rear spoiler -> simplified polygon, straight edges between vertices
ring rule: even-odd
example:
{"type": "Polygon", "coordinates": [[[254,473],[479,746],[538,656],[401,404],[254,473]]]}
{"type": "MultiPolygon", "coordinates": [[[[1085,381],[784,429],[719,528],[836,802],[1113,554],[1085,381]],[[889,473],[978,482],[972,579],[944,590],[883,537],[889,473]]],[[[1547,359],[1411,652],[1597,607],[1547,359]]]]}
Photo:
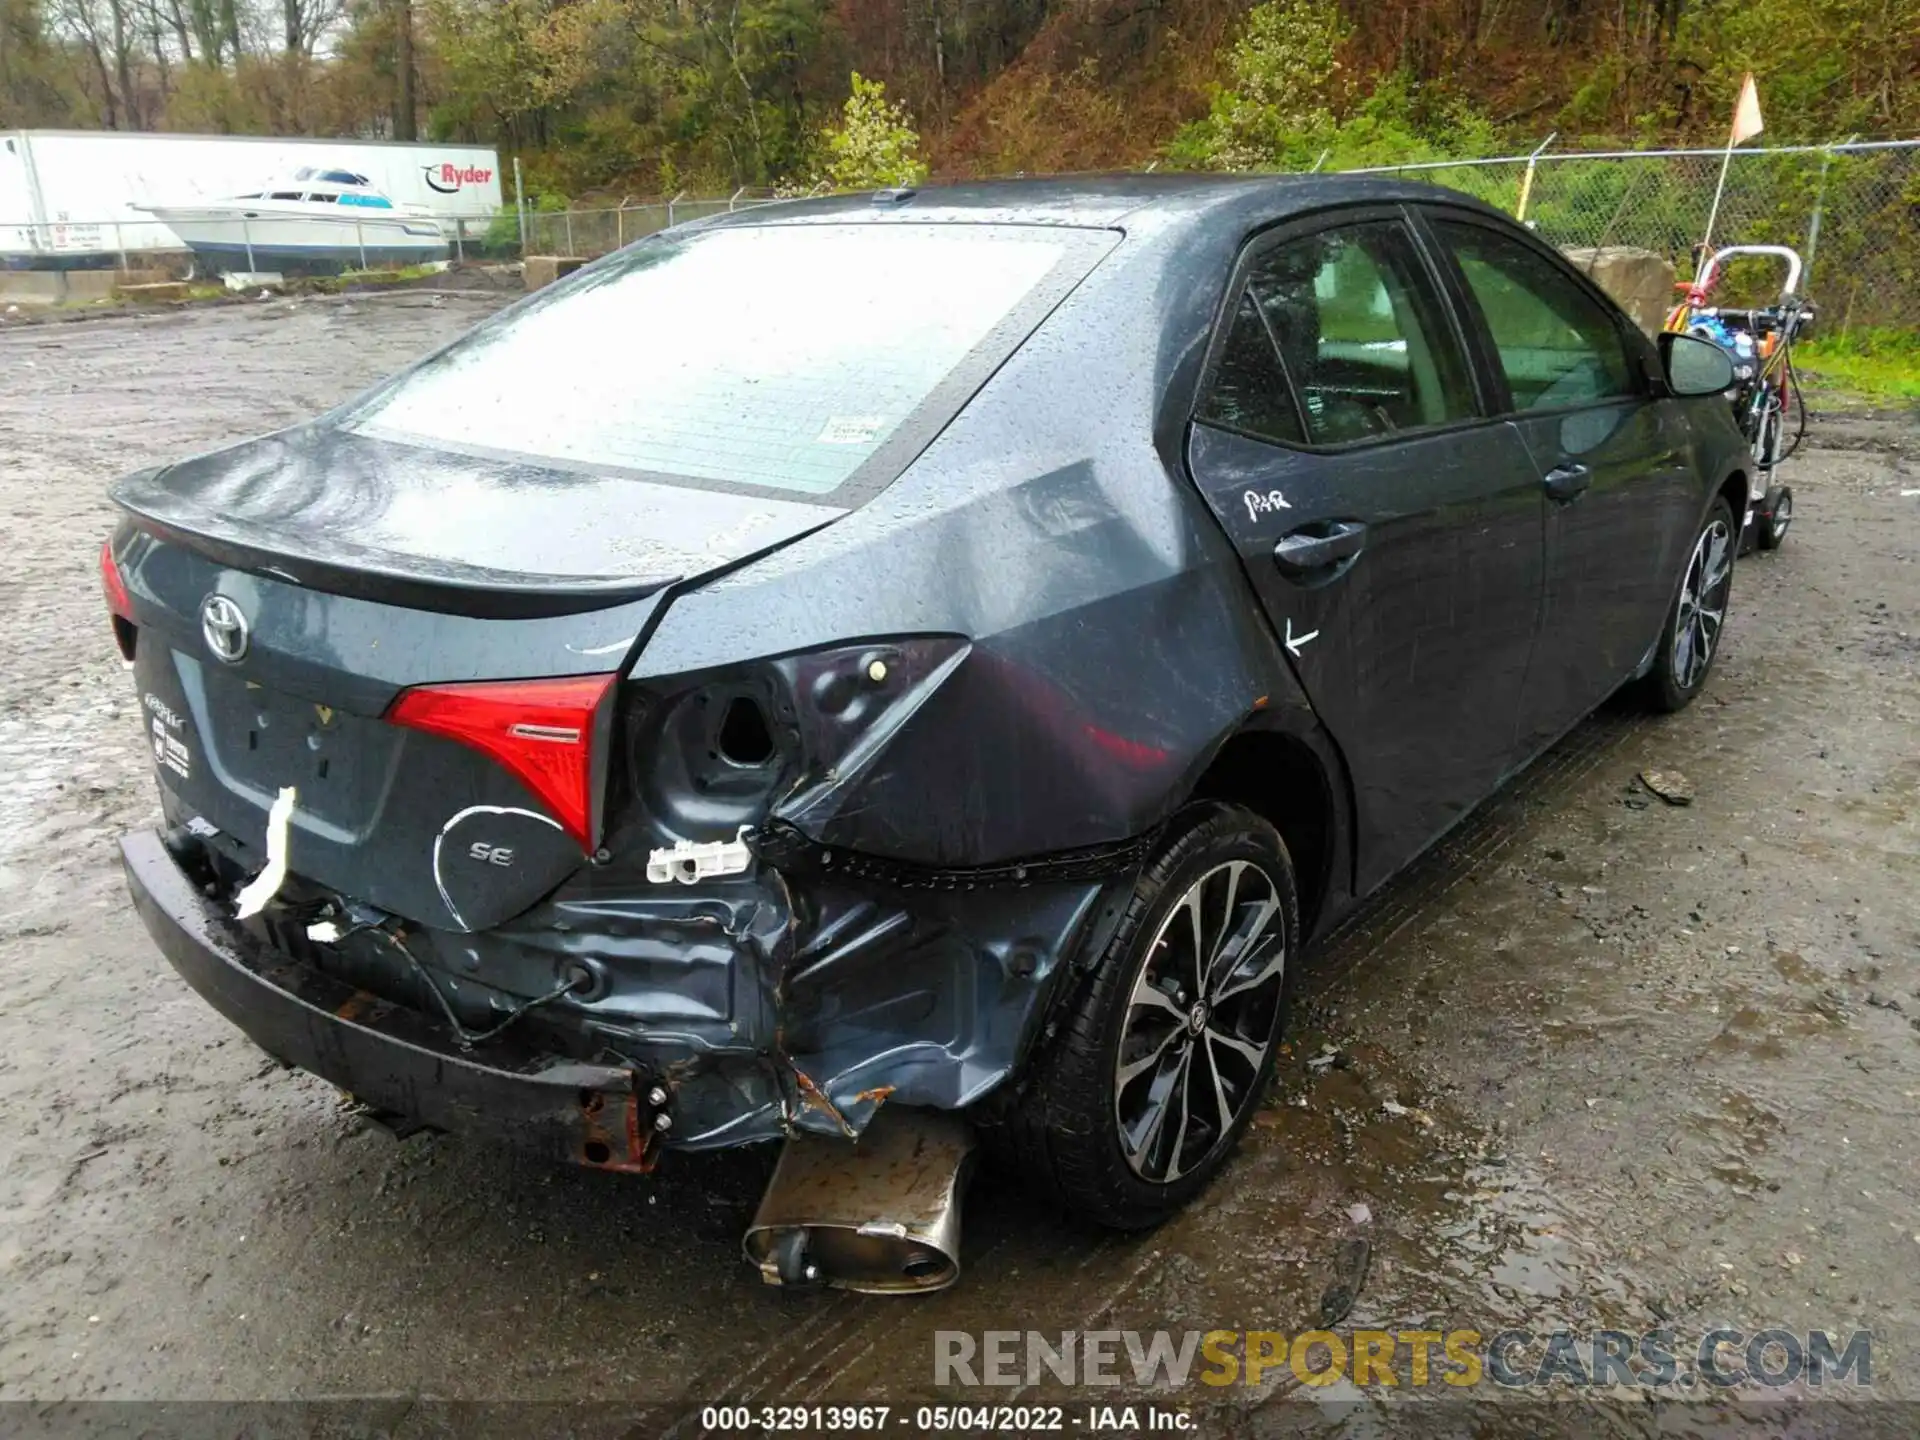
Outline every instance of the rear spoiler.
{"type": "Polygon", "coordinates": [[[306,553],[281,534],[226,516],[202,524],[176,506],[161,514],[122,487],[112,497],[140,530],[162,541],[188,548],[222,565],[324,592],[414,609],[493,619],[531,619],[587,612],[647,597],[676,581],[680,576],[587,578],[508,572],[394,554],[327,536],[328,556],[306,553]]]}

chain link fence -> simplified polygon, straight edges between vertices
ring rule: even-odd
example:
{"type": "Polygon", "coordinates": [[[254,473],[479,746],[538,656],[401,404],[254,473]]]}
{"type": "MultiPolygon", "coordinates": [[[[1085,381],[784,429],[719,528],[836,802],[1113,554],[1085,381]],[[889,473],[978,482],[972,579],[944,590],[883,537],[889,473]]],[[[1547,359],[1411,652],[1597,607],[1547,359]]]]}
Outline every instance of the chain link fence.
{"type": "MultiPolygon", "coordinates": [[[[1802,290],[1821,308],[1821,333],[1842,336],[1856,329],[1920,331],[1920,141],[1734,150],[1713,235],[1715,243],[1786,244],[1808,263],[1802,290]]],[[[1674,263],[1680,279],[1691,277],[1725,154],[1717,150],[1553,152],[1380,167],[1360,173],[1390,174],[1456,188],[1526,220],[1562,248],[1624,246],[1653,250],[1674,263]]],[[[511,261],[530,255],[596,257],[675,224],[771,202],[774,196],[741,190],[727,196],[693,196],[548,212],[507,207],[495,213],[437,216],[451,261],[511,261]]],[[[180,245],[149,221],[122,220],[90,224],[63,221],[39,227],[0,227],[0,266],[45,265],[128,269],[180,245]]],[[[1729,304],[1751,304],[1778,293],[1780,267],[1748,261],[1732,268],[1717,293],[1729,304]]],[[[233,221],[214,239],[234,252],[227,268],[272,268],[270,237],[254,233],[264,222],[233,221]]],[[[369,234],[343,236],[340,265],[405,264],[406,251],[387,252],[369,221],[369,234]]]]}
{"type": "MultiPolygon", "coordinates": [[[[1858,328],[1920,330],[1920,141],[1855,143],[1733,151],[1713,236],[1713,244],[1784,244],[1797,250],[1809,267],[1801,289],[1820,306],[1822,332],[1837,336],[1858,328]]],[[[1725,152],[1715,149],[1522,155],[1380,168],[1358,173],[1389,174],[1455,188],[1526,220],[1551,242],[1561,248],[1627,246],[1654,251],[1672,262],[1683,281],[1694,273],[1694,250],[1705,234],[1725,152]]],[[[1730,304],[1757,304],[1778,293],[1784,273],[1777,264],[1749,260],[1736,265],[1715,294],[1730,304]]]]}
{"type": "MultiPolygon", "coordinates": [[[[557,212],[527,212],[524,253],[530,255],[557,255],[594,258],[670,226],[714,215],[771,203],[772,197],[739,192],[729,197],[678,197],[602,209],[573,209],[557,212]]],[[[499,219],[518,226],[512,211],[506,211],[499,219]]],[[[512,237],[517,252],[519,236],[516,230],[512,237]]]]}
{"type": "Polygon", "coordinates": [[[507,206],[498,210],[425,215],[370,208],[352,217],[231,208],[231,215],[204,209],[190,220],[167,221],[134,212],[104,220],[58,219],[37,223],[0,224],[0,270],[212,272],[278,270],[362,270],[401,267],[423,261],[514,261],[531,254],[594,258],[670,226],[772,202],[772,195],[741,190],[726,196],[678,196],[608,207],[542,211],[507,206]]]}

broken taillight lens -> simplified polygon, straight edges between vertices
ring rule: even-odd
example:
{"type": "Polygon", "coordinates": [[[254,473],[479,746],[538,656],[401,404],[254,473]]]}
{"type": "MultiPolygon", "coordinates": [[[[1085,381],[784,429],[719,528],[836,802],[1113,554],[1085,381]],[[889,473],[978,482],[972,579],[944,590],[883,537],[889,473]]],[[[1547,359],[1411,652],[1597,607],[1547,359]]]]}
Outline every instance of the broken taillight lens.
{"type": "Polygon", "coordinates": [[[102,586],[117,647],[125,660],[131,662],[134,657],[137,633],[130,594],[120,573],[110,538],[102,543],[99,558],[102,586]]]}
{"type": "Polygon", "coordinates": [[[448,738],[488,755],[516,776],[549,808],[564,830],[586,849],[592,849],[594,731],[601,703],[617,677],[611,673],[543,680],[459,683],[418,687],[402,692],[388,709],[386,718],[395,724],[448,738]]]}

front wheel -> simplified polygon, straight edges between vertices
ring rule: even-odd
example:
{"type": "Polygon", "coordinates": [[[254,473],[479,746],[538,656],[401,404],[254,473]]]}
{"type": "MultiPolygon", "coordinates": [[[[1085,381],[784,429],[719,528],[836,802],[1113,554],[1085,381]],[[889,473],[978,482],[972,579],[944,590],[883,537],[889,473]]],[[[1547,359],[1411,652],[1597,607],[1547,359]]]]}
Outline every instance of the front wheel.
{"type": "Polygon", "coordinates": [[[1669,713],[1685,708],[1702,689],[1717,651],[1730,598],[1736,536],[1734,516],[1724,496],[1714,500],[1691,548],[1680,586],[1669,611],[1653,668],[1646,680],[1646,694],[1654,708],[1669,713]]]}
{"type": "Polygon", "coordinates": [[[1078,993],[1067,998],[1057,1034],[994,1138],[1007,1159],[1081,1217],[1131,1231],[1157,1224],[1189,1201],[1220,1167],[1261,1102],[1275,1062],[1299,923],[1293,865],[1280,835],[1267,822],[1239,807],[1208,802],[1182,811],[1138,881],[1122,923],[1078,993]]]}

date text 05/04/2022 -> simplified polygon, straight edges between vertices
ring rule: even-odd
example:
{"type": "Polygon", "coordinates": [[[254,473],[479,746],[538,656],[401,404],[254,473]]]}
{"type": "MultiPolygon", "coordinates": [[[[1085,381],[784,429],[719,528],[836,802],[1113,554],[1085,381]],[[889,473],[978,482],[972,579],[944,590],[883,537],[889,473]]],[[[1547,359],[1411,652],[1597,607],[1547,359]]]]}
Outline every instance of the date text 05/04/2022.
{"type": "Polygon", "coordinates": [[[811,1405],[709,1406],[701,1410],[701,1429],[711,1432],[755,1432],[883,1431],[905,1428],[917,1433],[963,1433],[1004,1432],[1018,1434],[1073,1431],[1130,1433],[1193,1431],[1195,1422],[1189,1412],[1179,1408],[1122,1404],[1069,1407],[1057,1405],[922,1405],[911,1408],[882,1405],[811,1405]]]}

